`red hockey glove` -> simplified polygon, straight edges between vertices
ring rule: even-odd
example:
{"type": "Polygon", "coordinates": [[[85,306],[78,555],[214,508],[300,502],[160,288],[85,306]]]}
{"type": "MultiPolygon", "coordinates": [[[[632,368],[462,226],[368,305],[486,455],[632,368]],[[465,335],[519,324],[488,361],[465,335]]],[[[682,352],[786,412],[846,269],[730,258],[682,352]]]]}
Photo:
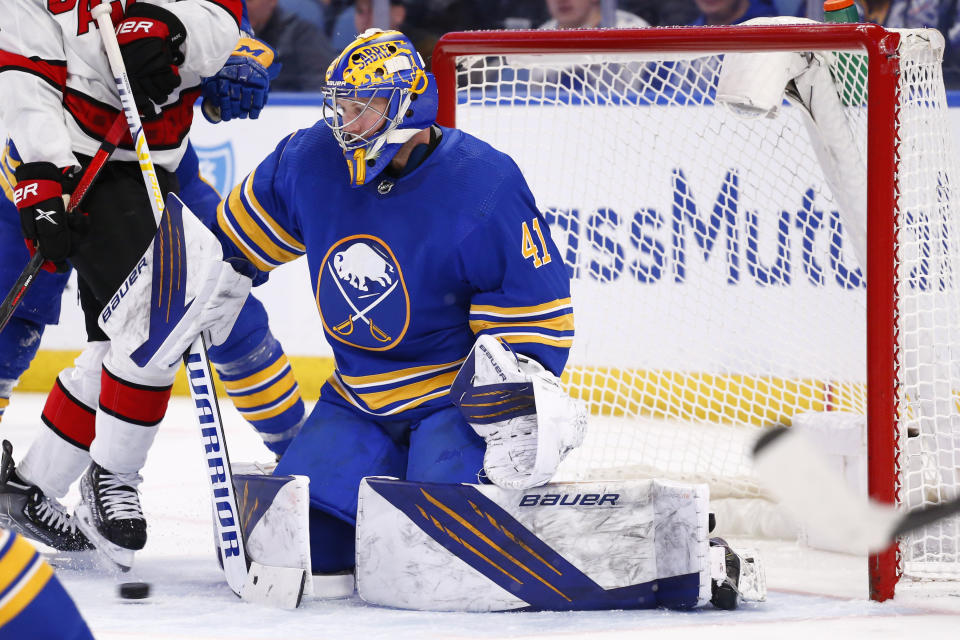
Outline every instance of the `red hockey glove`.
{"type": "Polygon", "coordinates": [[[178,67],[185,60],[181,49],[186,37],[186,31],[181,21],[171,12],[156,5],[137,2],[128,7],[124,18],[117,26],[116,33],[122,56],[138,108],[148,114],[154,113],[150,103],[162,104],[181,83],[178,67]]]}
{"type": "Polygon", "coordinates": [[[67,272],[70,268],[66,261],[72,251],[72,239],[78,225],[71,225],[65,210],[63,195],[65,185],[69,188],[73,183],[77,168],[60,169],[50,162],[33,162],[20,165],[15,171],[16,183],[14,197],[20,216],[22,229],[31,257],[38,249],[46,261],[43,266],[46,271],[67,272]]]}

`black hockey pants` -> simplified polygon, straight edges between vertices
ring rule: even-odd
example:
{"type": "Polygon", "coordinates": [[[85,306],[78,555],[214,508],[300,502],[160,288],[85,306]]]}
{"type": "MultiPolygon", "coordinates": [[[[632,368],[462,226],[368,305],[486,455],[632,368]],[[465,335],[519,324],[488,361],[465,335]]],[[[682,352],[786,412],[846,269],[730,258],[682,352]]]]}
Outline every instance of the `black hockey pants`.
{"type": "MultiPolygon", "coordinates": [[[[139,165],[135,162],[108,162],[84,200],[81,210],[88,214],[89,227],[85,234],[75,240],[74,251],[69,260],[78,272],[78,286],[81,305],[84,312],[88,341],[100,341],[108,339],[96,322],[103,307],[112,297],[150,244],[156,231],[156,225],[139,165]]],[[[156,167],[158,179],[164,194],[178,191],[176,174],[156,167]]],[[[81,158],[81,162],[88,163],[90,158],[81,158]]]]}

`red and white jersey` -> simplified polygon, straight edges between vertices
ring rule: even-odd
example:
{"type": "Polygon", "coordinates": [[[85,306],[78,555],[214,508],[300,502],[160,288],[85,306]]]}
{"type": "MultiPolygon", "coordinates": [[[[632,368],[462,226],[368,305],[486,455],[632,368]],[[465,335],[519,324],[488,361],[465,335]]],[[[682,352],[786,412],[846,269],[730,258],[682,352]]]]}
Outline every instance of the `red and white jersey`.
{"type": "MultiPolygon", "coordinates": [[[[75,154],[94,155],[121,106],[92,10],[101,0],[16,0],[16,6],[0,12],[0,117],[24,162],[49,161],[60,167],[79,164],[75,154]]],[[[155,164],[174,171],[184,152],[202,77],[216,74],[237,44],[243,0],[139,0],[164,7],[181,19],[187,34],[183,47],[185,62],[179,68],[181,84],[161,107],[161,116],[143,121],[155,164]]],[[[110,3],[114,25],[122,19],[126,8],[136,0],[102,0],[110,3]]],[[[135,161],[136,156],[129,141],[114,153],[113,159],[135,161]]]]}

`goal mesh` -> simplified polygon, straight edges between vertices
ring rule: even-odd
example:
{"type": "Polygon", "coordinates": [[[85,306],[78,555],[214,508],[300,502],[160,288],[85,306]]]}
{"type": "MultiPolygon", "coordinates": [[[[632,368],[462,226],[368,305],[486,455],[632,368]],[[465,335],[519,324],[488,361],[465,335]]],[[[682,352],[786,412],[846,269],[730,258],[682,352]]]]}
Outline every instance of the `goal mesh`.
{"type": "MultiPolygon", "coordinates": [[[[856,197],[871,200],[870,226],[878,219],[872,190],[895,187],[896,200],[884,211],[895,237],[888,254],[871,239],[869,251],[890,268],[890,290],[868,300],[867,268],[843,222],[839,200],[812,147],[801,108],[784,102],[775,117],[744,117],[717,103],[716,86],[725,55],[740,50],[733,27],[718,29],[652,29],[633,32],[638,50],[601,51],[603,31],[564,35],[533,32],[504,41],[497,33],[458,34],[464,54],[449,42],[451,78],[444,77],[444,40],[433,60],[445,99],[455,106],[455,124],[512,156],[523,171],[571,276],[576,335],[564,379],[570,393],[587,401],[591,416],[586,443],[562,466],[563,479],[657,476],[709,482],[713,496],[765,497],[751,471],[749,448],[763,430],[808,411],[868,414],[868,379],[892,396],[888,404],[871,407],[870,424],[892,424],[890,486],[898,500],[911,509],[957,496],[960,467],[960,352],[960,298],[955,275],[960,257],[960,212],[953,183],[958,174],[940,67],[943,40],[933,31],[900,32],[898,83],[891,83],[892,120],[870,123],[867,75],[869,60],[856,41],[827,55],[855,145],[841,163],[864,180],[852,187],[856,197]],[[885,325],[895,352],[871,377],[868,360],[868,325],[885,325]],[[870,145],[895,149],[896,170],[866,178],[870,145]]],[[[902,569],[912,577],[958,577],[960,520],[951,518],[901,541],[902,569]]],[[[775,50],[795,41],[806,27],[770,27],[766,41],[749,29],[742,49],[775,50]]]]}

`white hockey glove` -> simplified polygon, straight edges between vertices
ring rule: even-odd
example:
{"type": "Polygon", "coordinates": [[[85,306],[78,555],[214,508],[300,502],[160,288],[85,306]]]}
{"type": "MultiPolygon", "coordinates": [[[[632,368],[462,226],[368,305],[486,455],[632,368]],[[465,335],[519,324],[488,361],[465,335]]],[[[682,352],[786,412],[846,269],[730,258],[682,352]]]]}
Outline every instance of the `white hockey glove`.
{"type": "Polygon", "coordinates": [[[222,250],[216,236],[173,194],[169,194],[164,216],[153,241],[121,287],[101,312],[99,324],[113,344],[140,366],[170,366],[178,361],[201,332],[207,332],[210,344],[217,345],[226,340],[253,284],[249,278],[239,274],[222,259],[222,250]]]}
{"type": "Polygon", "coordinates": [[[484,335],[479,337],[451,386],[451,399],[472,427],[487,443],[483,467],[489,480],[503,488],[522,490],[548,483],[564,457],[583,442],[586,426],[586,410],[582,402],[570,398],[563,389],[559,379],[534,360],[514,353],[506,344],[491,336],[484,335]]]}

